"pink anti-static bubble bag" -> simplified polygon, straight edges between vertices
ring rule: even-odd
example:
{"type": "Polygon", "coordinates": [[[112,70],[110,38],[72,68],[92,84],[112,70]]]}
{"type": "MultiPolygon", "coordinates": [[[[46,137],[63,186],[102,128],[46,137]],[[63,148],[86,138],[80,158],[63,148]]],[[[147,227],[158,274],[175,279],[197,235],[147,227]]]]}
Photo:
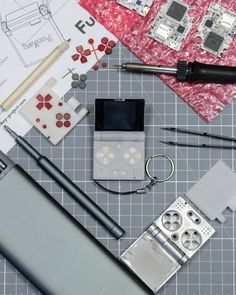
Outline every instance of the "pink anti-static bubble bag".
{"type": "MultiPolygon", "coordinates": [[[[219,58],[206,52],[198,47],[201,41],[201,39],[195,37],[199,26],[203,18],[208,12],[208,7],[213,1],[207,0],[185,0],[185,3],[191,6],[190,16],[194,17],[192,27],[179,52],[177,52],[159,43],[148,36],[153,21],[159,11],[161,6],[166,3],[166,0],[154,0],[154,3],[146,17],[142,17],[135,12],[128,9],[120,5],[113,0],[80,0],[80,5],[86,9],[102,24],[111,32],[139,58],[142,62],[152,64],[160,64],[172,66],[176,64],[178,60],[183,60],[191,62],[196,60],[203,63],[217,64],[221,65],[236,66],[236,40],[231,44],[230,48],[225,51],[221,58],[219,58]]],[[[210,122],[220,114],[226,106],[230,104],[236,96],[236,85],[212,84],[207,83],[194,84],[177,82],[174,77],[160,74],[160,78],[169,86],[206,121],[210,122]]],[[[233,0],[216,0],[215,2],[223,6],[233,12],[236,12],[236,2],[233,0]]]]}

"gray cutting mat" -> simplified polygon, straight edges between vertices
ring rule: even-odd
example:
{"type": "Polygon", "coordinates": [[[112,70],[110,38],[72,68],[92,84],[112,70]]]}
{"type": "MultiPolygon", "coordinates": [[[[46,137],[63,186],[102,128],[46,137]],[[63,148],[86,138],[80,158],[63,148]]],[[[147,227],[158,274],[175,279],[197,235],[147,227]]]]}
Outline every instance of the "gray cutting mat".
{"type": "MultiPolygon", "coordinates": [[[[22,150],[16,147],[8,154],[28,171],[45,188],[82,224],[105,246],[116,256],[129,246],[156,217],[178,196],[184,193],[221,158],[235,171],[236,170],[234,158],[235,151],[205,150],[178,148],[165,146],[158,141],[177,138],[174,134],[161,131],[159,127],[168,126],[175,126],[186,127],[202,131],[203,130],[225,135],[236,136],[235,118],[236,110],[236,104],[228,107],[220,117],[216,119],[214,123],[208,125],[165,85],[154,76],[123,73],[112,70],[102,70],[95,72],[91,70],[88,74],[88,86],[86,90],[72,90],[65,96],[65,100],[74,94],[90,111],[90,115],[71,132],[60,145],[54,147],[33,128],[25,137],[44,154],[50,158],[70,177],[75,181],[103,208],[126,229],[128,235],[120,241],[115,241],[82,209],[76,204],[44,173],[35,164],[22,150]],[[146,115],[145,119],[147,140],[146,141],[146,157],[158,153],[166,153],[174,159],[176,166],[176,173],[173,179],[167,183],[158,185],[151,193],[143,196],[115,196],[103,192],[92,183],[92,167],[94,111],[94,101],[95,97],[106,98],[126,97],[146,98],[146,115]]],[[[236,216],[228,211],[224,213],[227,218],[227,223],[221,226],[218,222],[211,223],[218,232],[183,269],[163,287],[159,294],[168,295],[178,294],[189,295],[236,295],[236,289],[236,216]]],[[[23,277],[2,258],[0,262],[0,295],[31,295],[39,293],[28,284],[23,277]]],[[[109,66],[125,61],[136,60],[120,43],[116,48],[112,56],[107,59],[109,66]]],[[[168,164],[156,160],[153,166],[153,173],[157,176],[164,176],[168,171],[168,164]]],[[[122,183],[106,183],[110,188],[123,190],[141,186],[141,182],[122,183]]],[[[206,139],[180,135],[177,139],[191,142],[205,141],[206,139]]]]}

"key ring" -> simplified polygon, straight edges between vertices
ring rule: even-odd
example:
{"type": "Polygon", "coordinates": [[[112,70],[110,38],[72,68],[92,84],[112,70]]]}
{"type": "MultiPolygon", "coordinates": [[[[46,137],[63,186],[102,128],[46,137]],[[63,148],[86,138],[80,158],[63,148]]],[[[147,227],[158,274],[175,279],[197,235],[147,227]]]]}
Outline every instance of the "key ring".
{"type": "Polygon", "coordinates": [[[168,181],[173,175],[175,171],[175,166],[173,161],[168,155],[162,154],[156,154],[152,156],[147,160],[145,167],[145,171],[147,175],[150,179],[152,182],[157,183],[162,183],[168,181]],[[168,160],[171,165],[171,171],[169,175],[164,179],[161,179],[155,176],[152,176],[150,172],[150,168],[149,168],[151,161],[152,161],[156,158],[163,158],[167,160],[168,160]]]}

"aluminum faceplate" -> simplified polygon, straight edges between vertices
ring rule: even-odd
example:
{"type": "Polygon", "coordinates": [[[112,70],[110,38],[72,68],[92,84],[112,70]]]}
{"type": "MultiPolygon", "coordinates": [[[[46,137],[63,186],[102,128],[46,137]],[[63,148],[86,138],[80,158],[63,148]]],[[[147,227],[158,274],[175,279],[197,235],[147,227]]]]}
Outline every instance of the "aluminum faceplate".
{"type": "Polygon", "coordinates": [[[214,233],[215,231],[197,211],[180,196],[159,218],[155,220],[143,234],[121,255],[121,261],[134,273],[156,294],[159,289],[185,264],[214,233]]]}
{"type": "MultiPolygon", "coordinates": [[[[193,256],[198,250],[215,232],[214,228],[189,204],[180,196],[154,223],[181,249],[189,258],[193,256]],[[177,231],[169,230],[167,229],[166,224],[167,220],[166,215],[173,212],[173,211],[178,213],[182,219],[182,223],[180,227],[177,227],[177,231]],[[166,222],[163,225],[163,220],[166,222]]],[[[172,225],[171,229],[174,227],[172,225]]]]}

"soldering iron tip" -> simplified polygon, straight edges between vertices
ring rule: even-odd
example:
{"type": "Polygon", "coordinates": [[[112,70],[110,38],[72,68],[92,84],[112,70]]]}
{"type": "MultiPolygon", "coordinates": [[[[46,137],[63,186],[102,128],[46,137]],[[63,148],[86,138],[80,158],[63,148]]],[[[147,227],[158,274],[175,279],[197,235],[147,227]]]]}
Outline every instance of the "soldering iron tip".
{"type": "Polygon", "coordinates": [[[18,136],[11,128],[6,125],[4,125],[5,130],[14,138],[16,139],[18,136]]]}
{"type": "Polygon", "coordinates": [[[160,130],[167,131],[176,131],[176,128],[170,127],[163,127],[159,129],[162,129],[160,130]]]}
{"type": "Polygon", "coordinates": [[[122,69],[124,67],[121,65],[116,65],[118,64],[112,66],[117,69],[122,69]]]}
{"type": "Polygon", "coordinates": [[[167,145],[175,145],[175,143],[170,141],[161,141],[159,142],[167,145]]]}

